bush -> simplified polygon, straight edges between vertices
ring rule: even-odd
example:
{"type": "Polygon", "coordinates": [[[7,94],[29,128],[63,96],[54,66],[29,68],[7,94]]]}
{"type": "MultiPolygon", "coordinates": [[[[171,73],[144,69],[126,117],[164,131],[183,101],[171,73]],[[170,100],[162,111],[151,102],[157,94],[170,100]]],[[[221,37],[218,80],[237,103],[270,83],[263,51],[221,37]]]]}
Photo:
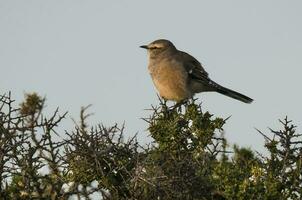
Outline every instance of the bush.
{"type": "Polygon", "coordinates": [[[229,150],[227,142],[223,135],[223,126],[227,120],[214,117],[208,112],[203,112],[200,105],[196,104],[194,100],[174,107],[169,107],[162,101],[158,107],[152,107],[150,117],[143,119],[147,122],[149,132],[154,141],[150,145],[141,146],[137,141],[135,136],[129,139],[124,140],[124,126],[114,125],[108,128],[101,124],[94,126],[88,124],[87,107],[81,109],[80,120],[71,131],[62,131],[61,122],[65,117],[67,113],[60,115],[58,109],[49,118],[44,115],[45,98],[42,98],[35,93],[25,95],[25,100],[19,106],[15,106],[10,94],[0,96],[0,195],[1,199],[68,199],[72,196],[88,199],[92,198],[91,194],[98,193],[104,200],[141,199],[245,199],[300,199],[302,191],[302,146],[301,135],[296,133],[295,128],[291,121],[286,118],[280,121],[284,129],[277,131],[271,130],[272,138],[259,131],[264,137],[268,155],[262,155],[247,148],[234,146],[229,150]]]}

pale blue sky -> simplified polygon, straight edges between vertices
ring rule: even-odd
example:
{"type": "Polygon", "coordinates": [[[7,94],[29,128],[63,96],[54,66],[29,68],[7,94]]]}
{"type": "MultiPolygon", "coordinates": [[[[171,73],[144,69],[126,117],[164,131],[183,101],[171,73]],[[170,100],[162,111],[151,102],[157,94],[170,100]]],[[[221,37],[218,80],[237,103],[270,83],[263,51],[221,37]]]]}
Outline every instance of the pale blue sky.
{"type": "Polygon", "coordinates": [[[47,111],[54,110],[58,105],[62,111],[68,110],[73,118],[77,118],[81,106],[93,104],[91,111],[96,114],[91,118],[92,123],[101,122],[108,126],[116,122],[121,123],[125,121],[127,134],[139,133],[140,141],[151,141],[147,136],[147,124],[139,118],[151,114],[143,110],[158,103],[156,92],[147,70],[147,54],[139,46],[160,38],[170,39],[180,49],[188,52],[201,61],[213,80],[225,86],[243,93],[255,99],[252,104],[247,105],[218,94],[210,93],[197,94],[199,101],[203,100],[203,108],[218,116],[225,117],[232,115],[225,127],[226,135],[230,142],[260,150],[263,143],[262,137],[254,131],[254,126],[265,132],[267,127],[279,128],[278,119],[288,115],[298,126],[302,127],[301,110],[302,96],[301,92],[302,56],[302,1],[261,0],[247,1],[238,0],[202,1],[163,1],[157,0],[147,1],[137,0],[109,1],[58,0],[46,1],[40,0],[32,1],[0,0],[0,93],[12,91],[13,96],[20,102],[24,93],[34,91],[47,96],[47,111]]]}

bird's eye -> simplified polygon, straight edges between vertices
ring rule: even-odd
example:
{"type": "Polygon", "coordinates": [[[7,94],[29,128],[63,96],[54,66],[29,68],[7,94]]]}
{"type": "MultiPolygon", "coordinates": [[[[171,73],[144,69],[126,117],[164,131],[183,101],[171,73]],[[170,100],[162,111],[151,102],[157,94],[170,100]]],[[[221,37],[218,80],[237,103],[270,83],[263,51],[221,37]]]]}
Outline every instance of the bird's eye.
{"type": "Polygon", "coordinates": [[[157,46],[154,46],[150,47],[150,49],[158,49],[158,47],[157,46]]]}

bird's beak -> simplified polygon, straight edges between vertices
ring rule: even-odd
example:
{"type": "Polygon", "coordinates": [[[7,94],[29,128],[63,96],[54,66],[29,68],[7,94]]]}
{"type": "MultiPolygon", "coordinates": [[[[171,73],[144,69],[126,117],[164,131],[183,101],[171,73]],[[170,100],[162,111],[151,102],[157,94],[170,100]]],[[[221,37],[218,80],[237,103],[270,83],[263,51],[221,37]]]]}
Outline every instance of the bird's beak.
{"type": "Polygon", "coordinates": [[[141,46],[140,47],[140,48],[149,49],[148,45],[143,45],[141,46]]]}

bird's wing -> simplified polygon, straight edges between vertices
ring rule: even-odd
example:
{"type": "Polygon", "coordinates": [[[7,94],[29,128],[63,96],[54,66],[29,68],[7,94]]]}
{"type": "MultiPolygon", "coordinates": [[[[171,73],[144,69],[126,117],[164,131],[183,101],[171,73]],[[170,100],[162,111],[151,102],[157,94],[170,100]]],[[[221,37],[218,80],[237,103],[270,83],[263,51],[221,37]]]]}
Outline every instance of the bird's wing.
{"type": "Polygon", "coordinates": [[[209,80],[208,74],[204,69],[200,62],[192,56],[185,52],[181,52],[180,50],[180,55],[181,59],[184,63],[184,66],[189,76],[193,79],[197,81],[206,82],[204,81],[208,82],[209,80]]]}

